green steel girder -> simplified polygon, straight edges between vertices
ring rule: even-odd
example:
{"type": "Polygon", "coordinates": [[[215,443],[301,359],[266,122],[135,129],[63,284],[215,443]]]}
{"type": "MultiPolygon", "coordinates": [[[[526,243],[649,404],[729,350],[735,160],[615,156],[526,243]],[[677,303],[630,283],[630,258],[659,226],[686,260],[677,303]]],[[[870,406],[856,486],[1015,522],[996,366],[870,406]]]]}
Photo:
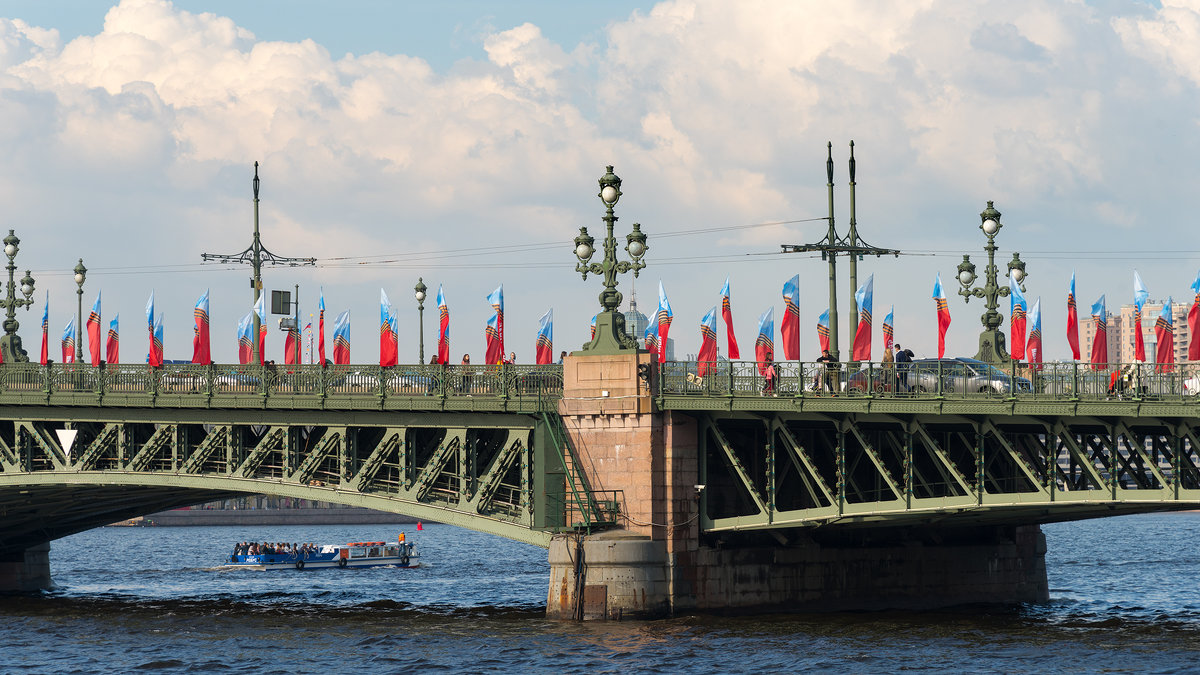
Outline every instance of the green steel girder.
{"type": "Polygon", "coordinates": [[[551,530],[534,528],[532,484],[528,475],[535,452],[534,419],[528,415],[328,412],[288,425],[283,413],[231,410],[209,411],[204,415],[163,415],[161,411],[88,409],[80,410],[22,408],[29,418],[0,423],[0,442],[13,449],[0,452],[0,552],[10,551],[53,538],[149,512],[237,495],[270,494],[367,507],[453,524],[548,547],[551,530]],[[56,441],[54,429],[73,428],[77,434],[70,456],[56,441]],[[430,455],[414,451],[415,446],[440,437],[430,455]],[[457,420],[454,427],[436,427],[430,423],[457,420]],[[74,504],[70,513],[60,502],[64,499],[74,504]],[[346,420],[356,424],[329,424],[346,420]]]}
{"type": "Polygon", "coordinates": [[[768,420],[771,431],[784,440],[784,445],[787,449],[791,457],[799,468],[798,472],[809,491],[812,501],[819,501],[823,499],[826,504],[835,504],[836,498],[827,483],[820,475],[816,468],[810,455],[803,446],[786,427],[777,418],[773,417],[768,420]]]}
{"type": "Polygon", "coordinates": [[[702,477],[708,488],[702,501],[701,530],[710,533],[814,527],[871,527],[937,524],[947,526],[987,523],[1031,524],[1141,512],[1200,508],[1200,419],[1193,417],[1150,418],[1145,416],[1104,418],[1092,415],[1075,418],[1003,415],[864,413],[753,413],[769,430],[770,442],[763,445],[755,435],[742,432],[748,413],[709,411],[691,413],[698,418],[702,477]],[[786,451],[776,456],[771,449],[780,442],[786,451]],[[976,474],[969,480],[962,468],[969,467],[976,474]],[[824,476],[836,477],[836,492],[824,476]],[[773,500],[767,504],[760,485],[773,500]]]}

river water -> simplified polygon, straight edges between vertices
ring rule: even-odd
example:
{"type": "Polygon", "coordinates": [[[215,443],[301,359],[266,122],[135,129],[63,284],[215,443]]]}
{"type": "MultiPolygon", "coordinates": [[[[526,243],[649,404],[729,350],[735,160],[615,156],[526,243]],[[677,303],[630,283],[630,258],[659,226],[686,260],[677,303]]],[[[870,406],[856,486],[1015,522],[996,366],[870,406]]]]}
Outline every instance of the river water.
{"type": "Polygon", "coordinates": [[[548,567],[544,550],[447,526],[431,525],[416,534],[411,526],[102,528],[53,542],[50,560],[57,590],[35,596],[0,597],[0,673],[270,673],[547,672],[593,673],[760,672],[879,672],[901,670],[964,672],[1200,672],[1200,513],[1133,516],[1046,526],[1051,602],[1035,606],[914,613],[887,612],[741,617],[686,616],[663,621],[578,624],[544,619],[548,567]],[[421,568],[259,572],[216,568],[235,541],[332,542],[393,539],[401,530],[419,538],[421,568]]]}

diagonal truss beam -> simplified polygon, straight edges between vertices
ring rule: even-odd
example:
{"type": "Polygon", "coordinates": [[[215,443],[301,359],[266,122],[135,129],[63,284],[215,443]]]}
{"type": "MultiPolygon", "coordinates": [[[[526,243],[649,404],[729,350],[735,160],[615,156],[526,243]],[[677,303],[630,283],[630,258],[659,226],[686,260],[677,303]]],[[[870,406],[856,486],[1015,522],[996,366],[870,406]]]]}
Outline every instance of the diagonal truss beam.
{"type": "Polygon", "coordinates": [[[712,433],[718,444],[721,448],[727,461],[758,508],[761,514],[767,514],[768,510],[764,498],[755,486],[743,464],[734,451],[717,425],[711,423],[706,426],[712,433]]]}
{"type": "Polygon", "coordinates": [[[768,428],[782,438],[785,446],[796,465],[802,469],[800,475],[816,504],[821,501],[813,489],[814,485],[827,504],[836,504],[836,497],[826,482],[821,476],[807,450],[798,441],[786,426],[777,419],[768,422],[768,428]]]}

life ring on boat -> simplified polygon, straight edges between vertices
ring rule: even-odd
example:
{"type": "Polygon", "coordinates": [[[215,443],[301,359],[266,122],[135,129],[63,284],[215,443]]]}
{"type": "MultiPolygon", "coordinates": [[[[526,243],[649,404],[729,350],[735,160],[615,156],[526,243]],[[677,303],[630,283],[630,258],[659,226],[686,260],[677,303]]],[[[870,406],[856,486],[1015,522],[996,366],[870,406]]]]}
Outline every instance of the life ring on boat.
{"type": "Polygon", "coordinates": [[[409,565],[409,556],[407,555],[402,555],[400,561],[403,566],[405,566],[409,565]]]}
{"type": "Polygon", "coordinates": [[[303,560],[297,560],[295,563],[295,569],[299,570],[303,570],[305,567],[305,561],[303,560]]]}
{"type": "Polygon", "coordinates": [[[344,558],[339,558],[338,563],[337,563],[339,568],[345,568],[347,565],[347,560],[344,558]]]}

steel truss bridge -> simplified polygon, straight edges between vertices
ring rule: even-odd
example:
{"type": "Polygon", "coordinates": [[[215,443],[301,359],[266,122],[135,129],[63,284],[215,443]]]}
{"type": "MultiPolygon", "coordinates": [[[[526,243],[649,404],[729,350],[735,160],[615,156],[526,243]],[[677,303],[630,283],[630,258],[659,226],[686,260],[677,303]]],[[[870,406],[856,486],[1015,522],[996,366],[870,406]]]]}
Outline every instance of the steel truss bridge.
{"type": "Polygon", "coordinates": [[[903,374],[876,362],[828,371],[819,363],[776,363],[777,377],[768,382],[754,362],[705,364],[689,363],[666,364],[658,379],[658,404],[661,409],[683,411],[697,417],[702,484],[706,484],[701,529],[710,533],[807,527],[954,526],[984,523],[1018,525],[1151,511],[1200,509],[1200,363],[1176,368],[1151,364],[1110,364],[1094,369],[1086,364],[1045,364],[1038,372],[1012,368],[981,374],[977,366],[947,361],[911,365],[903,374]]]}
{"type": "MultiPolygon", "coordinates": [[[[546,547],[555,532],[603,527],[619,522],[624,496],[590,488],[586,468],[568,443],[556,406],[563,392],[559,366],[259,366],[125,365],[96,368],[73,364],[4,364],[0,369],[0,555],[143,513],[246,494],[269,494],[367,507],[453,524],[546,547]]],[[[817,389],[828,380],[816,364],[785,362],[769,386],[754,363],[712,363],[666,363],[651,377],[655,410],[686,414],[698,423],[703,532],[763,531],[782,537],[795,528],[1039,523],[1147,511],[1200,508],[1200,403],[1193,388],[1194,371],[1157,369],[1112,367],[1096,371],[1077,365],[1048,365],[1036,373],[993,373],[980,381],[948,364],[909,370],[905,387],[895,371],[866,363],[834,375],[838,396],[817,389]]]]}
{"type": "Polygon", "coordinates": [[[0,554],[138,515],[245,494],[269,494],[373,508],[461,526],[547,547],[553,532],[604,526],[607,512],[576,467],[555,407],[562,390],[561,367],[450,367],[290,366],[274,369],[257,366],[106,366],[6,364],[0,368],[0,554]]]}

